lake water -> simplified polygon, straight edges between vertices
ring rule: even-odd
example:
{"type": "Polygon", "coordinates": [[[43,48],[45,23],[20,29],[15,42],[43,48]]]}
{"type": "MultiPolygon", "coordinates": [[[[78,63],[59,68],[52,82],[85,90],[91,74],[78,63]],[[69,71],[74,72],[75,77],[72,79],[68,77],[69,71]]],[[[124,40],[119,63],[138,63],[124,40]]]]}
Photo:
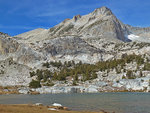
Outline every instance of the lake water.
{"type": "Polygon", "coordinates": [[[38,103],[42,103],[45,105],[50,105],[54,103],[59,103],[63,105],[64,106],[68,107],[72,110],[81,110],[88,111],[86,110],[97,111],[101,110],[110,111],[115,111],[115,113],[150,113],[150,93],[132,93],[128,92],[126,93],[102,93],[88,94],[84,93],[82,94],[78,93],[74,94],[49,94],[31,95],[0,95],[0,104],[21,104],[38,103]]]}

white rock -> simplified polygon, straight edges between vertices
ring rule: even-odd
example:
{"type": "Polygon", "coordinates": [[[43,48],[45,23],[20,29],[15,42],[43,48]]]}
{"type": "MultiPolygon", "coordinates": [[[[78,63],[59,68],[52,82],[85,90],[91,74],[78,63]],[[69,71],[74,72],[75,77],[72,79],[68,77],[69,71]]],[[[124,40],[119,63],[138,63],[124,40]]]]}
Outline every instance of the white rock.
{"type": "Polygon", "coordinates": [[[43,104],[41,103],[37,103],[34,105],[39,106],[43,106],[43,104]]]}
{"type": "Polygon", "coordinates": [[[115,83],[111,86],[116,87],[118,87],[119,88],[123,86],[122,84],[114,82],[115,83]]]}
{"type": "Polygon", "coordinates": [[[62,105],[58,103],[54,103],[53,106],[60,107],[62,107],[62,105]]]}
{"type": "Polygon", "coordinates": [[[98,91],[98,87],[93,85],[88,86],[86,89],[85,87],[85,92],[90,93],[97,93],[98,91]]]}
{"type": "Polygon", "coordinates": [[[19,93],[24,94],[28,94],[29,90],[27,89],[21,89],[20,88],[19,93]]]}
{"type": "Polygon", "coordinates": [[[54,111],[58,111],[54,108],[48,108],[48,110],[54,111]]]}

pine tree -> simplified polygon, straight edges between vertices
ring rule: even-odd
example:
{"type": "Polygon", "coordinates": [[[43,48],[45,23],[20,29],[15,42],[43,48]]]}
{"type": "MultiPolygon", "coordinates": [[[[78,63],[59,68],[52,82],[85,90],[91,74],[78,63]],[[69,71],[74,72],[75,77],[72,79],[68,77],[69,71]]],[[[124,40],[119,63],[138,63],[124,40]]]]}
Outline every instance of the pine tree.
{"type": "Polygon", "coordinates": [[[140,77],[143,77],[143,74],[141,70],[140,71],[140,77]]]}
{"type": "Polygon", "coordinates": [[[53,77],[54,81],[55,79],[56,81],[58,76],[56,72],[54,72],[53,77]]]}

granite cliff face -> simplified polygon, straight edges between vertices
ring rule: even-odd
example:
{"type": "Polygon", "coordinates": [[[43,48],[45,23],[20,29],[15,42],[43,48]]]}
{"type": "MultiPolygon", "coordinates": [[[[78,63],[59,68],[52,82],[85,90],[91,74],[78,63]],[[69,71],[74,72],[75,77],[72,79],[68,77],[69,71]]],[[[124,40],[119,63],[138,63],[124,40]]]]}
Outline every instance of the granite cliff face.
{"type": "Polygon", "coordinates": [[[3,34],[2,37],[0,34],[0,57],[1,55],[0,59],[3,60],[8,58],[11,57],[16,61],[26,65],[31,65],[29,64],[35,63],[40,60],[42,60],[42,56],[31,48],[26,45],[22,43],[19,43],[17,39],[13,37],[11,37],[7,35],[4,38],[3,34]]]}
{"type": "MultiPolygon", "coordinates": [[[[112,12],[111,10],[106,7],[102,7],[96,9],[89,14],[81,16],[79,15],[74,16],[72,19],[67,19],[52,28],[48,29],[37,29],[12,37],[4,33],[0,33],[0,66],[1,64],[0,71],[1,71],[0,76],[0,85],[4,86],[11,85],[28,85],[32,78],[29,76],[29,72],[38,69],[43,69],[42,65],[46,62],[55,61],[60,61],[63,63],[66,61],[75,61],[75,63],[82,61],[83,63],[94,64],[100,61],[110,61],[116,59],[122,58],[122,56],[127,55],[135,54],[136,55],[141,55],[145,61],[150,58],[150,48],[149,44],[143,42],[149,42],[150,34],[150,28],[141,28],[123,24],[112,12]],[[11,64],[8,62],[12,62],[11,64]]],[[[94,85],[103,82],[104,86],[107,84],[111,84],[111,87],[119,87],[120,84],[116,81],[124,82],[120,85],[124,84],[129,85],[128,81],[123,81],[122,78],[125,73],[121,70],[122,74],[118,74],[116,70],[109,70],[109,72],[103,72],[97,71],[98,78],[92,82],[92,87],[100,88],[101,86],[94,85]]],[[[124,67],[124,70],[133,69],[131,68],[135,66],[131,63],[124,67]]],[[[55,69],[54,67],[50,67],[49,70],[56,70],[60,71],[59,69],[55,69]]],[[[150,79],[147,74],[145,74],[146,80],[150,79]]],[[[138,77],[139,71],[134,74],[138,77]]],[[[139,83],[139,81],[134,80],[133,82],[139,83]]],[[[87,86],[91,87],[89,82],[87,86]]],[[[144,86],[140,86],[142,90],[144,86]]],[[[142,70],[142,64],[140,68],[142,70]]],[[[137,86],[133,86],[138,89],[137,86]]],[[[97,88],[96,91],[100,91],[97,88]]],[[[100,89],[101,91],[104,89],[100,89]]]]}
{"type": "Polygon", "coordinates": [[[31,69],[30,67],[29,69],[29,67],[22,64],[20,64],[14,61],[13,60],[12,58],[8,58],[8,59],[1,61],[0,62],[0,86],[18,86],[23,85],[25,86],[29,84],[31,80],[29,73],[31,69]]]}

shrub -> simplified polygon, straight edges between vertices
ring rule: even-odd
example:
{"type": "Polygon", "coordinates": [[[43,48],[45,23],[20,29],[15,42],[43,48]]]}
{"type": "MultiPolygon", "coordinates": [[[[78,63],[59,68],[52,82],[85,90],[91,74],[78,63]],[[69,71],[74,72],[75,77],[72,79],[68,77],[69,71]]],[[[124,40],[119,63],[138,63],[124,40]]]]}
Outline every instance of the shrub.
{"type": "Polygon", "coordinates": [[[28,72],[30,73],[30,77],[32,77],[36,75],[37,74],[33,71],[34,72],[28,72]]]}
{"type": "Polygon", "coordinates": [[[51,66],[59,68],[62,67],[62,65],[61,61],[57,62],[52,62],[51,60],[50,65],[53,65],[51,66]]]}
{"type": "Polygon", "coordinates": [[[72,85],[75,86],[77,85],[77,81],[75,80],[74,79],[72,85]]]}
{"type": "Polygon", "coordinates": [[[134,77],[132,70],[128,70],[126,74],[129,80],[130,79],[135,79],[135,75],[134,77]]]}
{"type": "Polygon", "coordinates": [[[126,79],[126,78],[123,74],[122,79],[126,79]]]}
{"type": "Polygon", "coordinates": [[[150,63],[145,63],[147,64],[144,64],[143,70],[145,70],[150,71],[150,63]]]}
{"type": "Polygon", "coordinates": [[[30,88],[37,88],[41,87],[40,81],[32,80],[29,85],[30,88]]]}
{"type": "Polygon", "coordinates": [[[57,80],[62,81],[66,80],[66,76],[65,75],[60,73],[59,75],[58,73],[57,80]]]}
{"type": "Polygon", "coordinates": [[[117,80],[116,83],[119,83],[121,81],[117,80]]]}
{"type": "Polygon", "coordinates": [[[77,81],[78,81],[78,75],[76,73],[74,76],[74,80],[77,81]]]}
{"type": "Polygon", "coordinates": [[[47,86],[53,86],[55,84],[53,82],[49,81],[44,85],[47,86]]]}
{"type": "Polygon", "coordinates": [[[49,64],[50,65],[47,61],[46,63],[43,63],[43,67],[49,68],[49,64]]]}
{"type": "Polygon", "coordinates": [[[97,78],[97,74],[95,73],[92,74],[92,79],[96,79],[97,78]]]}

